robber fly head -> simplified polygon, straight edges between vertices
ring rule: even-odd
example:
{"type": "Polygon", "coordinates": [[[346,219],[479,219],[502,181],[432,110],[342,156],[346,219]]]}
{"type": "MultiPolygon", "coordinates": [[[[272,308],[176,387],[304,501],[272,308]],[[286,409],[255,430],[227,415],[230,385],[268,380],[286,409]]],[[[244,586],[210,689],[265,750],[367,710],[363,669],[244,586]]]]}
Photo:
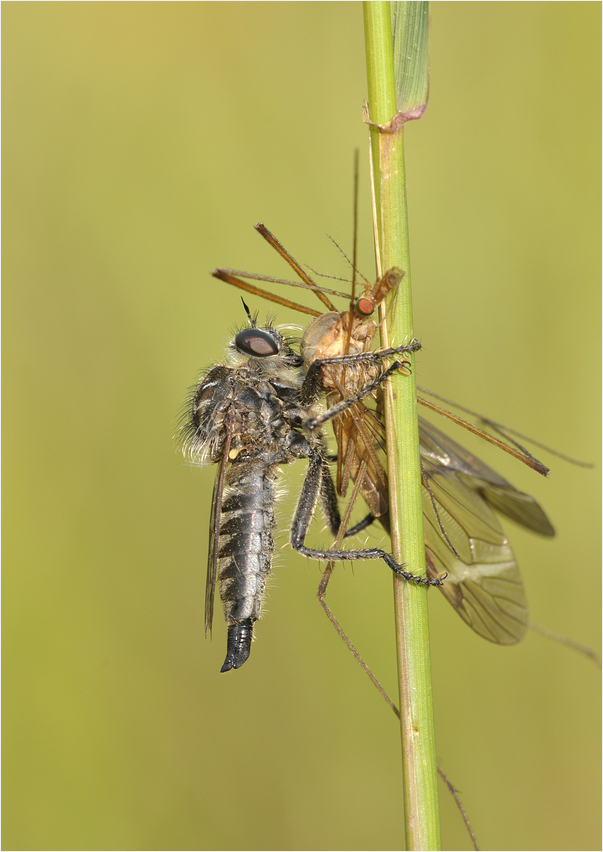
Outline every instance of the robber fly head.
{"type": "Polygon", "coordinates": [[[257,314],[252,315],[246,303],[242,300],[249,322],[250,326],[237,332],[231,345],[231,349],[238,354],[257,359],[264,359],[273,356],[289,359],[294,359],[296,367],[299,357],[290,346],[290,341],[279,332],[268,319],[265,326],[260,328],[257,324],[257,314]]]}
{"type": "Polygon", "coordinates": [[[284,345],[284,341],[281,335],[272,327],[261,328],[253,327],[244,329],[237,333],[234,341],[234,345],[237,351],[244,355],[256,358],[261,358],[283,354],[284,345]]]}

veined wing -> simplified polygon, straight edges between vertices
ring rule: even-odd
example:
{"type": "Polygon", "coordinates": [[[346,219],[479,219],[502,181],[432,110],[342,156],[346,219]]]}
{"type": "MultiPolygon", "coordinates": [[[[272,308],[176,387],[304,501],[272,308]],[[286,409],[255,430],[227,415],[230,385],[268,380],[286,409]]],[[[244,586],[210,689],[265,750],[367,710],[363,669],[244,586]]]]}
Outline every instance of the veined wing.
{"type": "Polygon", "coordinates": [[[224,486],[231,444],[232,431],[230,426],[227,426],[227,432],[223,447],[223,451],[214,484],[210,521],[208,562],[206,582],[205,613],[205,634],[210,633],[212,627],[215,590],[217,577],[219,533],[222,509],[224,486]]]}
{"type": "Polygon", "coordinates": [[[423,418],[419,418],[420,442],[421,457],[424,464],[428,460],[443,471],[454,472],[459,475],[456,480],[463,481],[479,494],[488,505],[531,530],[545,536],[553,536],[555,531],[544,511],[533,497],[518,490],[501,476],[479,459],[423,418]]]}
{"type": "Polygon", "coordinates": [[[426,559],[428,575],[435,577],[446,571],[447,576],[440,590],[465,622],[477,633],[490,641],[500,644],[514,644],[521,639],[527,627],[528,611],[521,577],[509,543],[494,512],[479,493],[465,482],[461,475],[425,458],[423,464],[440,521],[460,559],[456,557],[443,537],[427,488],[423,485],[423,504],[426,559]]]}
{"type": "Polygon", "coordinates": [[[387,513],[389,503],[387,474],[378,453],[380,442],[375,432],[380,425],[374,413],[359,401],[333,420],[333,426],[338,448],[337,492],[341,497],[345,496],[350,478],[355,482],[358,475],[361,463],[365,463],[366,468],[361,485],[363,497],[373,515],[380,519],[387,513]]]}

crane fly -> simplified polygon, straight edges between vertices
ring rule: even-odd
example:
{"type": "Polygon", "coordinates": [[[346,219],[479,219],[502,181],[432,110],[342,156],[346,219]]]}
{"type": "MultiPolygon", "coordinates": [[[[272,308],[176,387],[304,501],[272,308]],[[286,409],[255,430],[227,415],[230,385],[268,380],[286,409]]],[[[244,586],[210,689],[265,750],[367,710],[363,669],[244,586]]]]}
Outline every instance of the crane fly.
{"type": "MultiPolygon", "coordinates": [[[[511,548],[494,509],[542,536],[554,536],[554,529],[540,505],[425,419],[419,418],[420,451],[423,474],[423,502],[427,575],[433,580],[446,577],[439,589],[463,619],[478,635],[498,644],[514,644],[523,637],[528,623],[528,609],[521,576],[511,548]]],[[[381,458],[385,445],[381,410],[383,378],[407,367],[404,359],[384,368],[384,352],[370,349],[378,325],[369,317],[389,292],[395,292],[404,274],[401,269],[390,269],[372,286],[367,282],[360,297],[320,287],[262,223],[256,229],[298,275],[300,282],[220,268],[212,271],[214,277],[266,299],[316,317],[304,332],[300,348],[306,378],[325,394],[328,406],[326,413],[307,421],[315,429],[331,418],[338,446],[337,493],[344,497],[350,480],[363,476],[359,487],[371,514],[348,532],[356,533],[377,518],[389,533],[389,503],[387,474],[381,458]],[[255,286],[254,279],[312,290],[327,309],[325,313],[301,305],[255,286]],[[342,297],[350,302],[348,310],[338,311],[328,296],[342,297]],[[351,354],[359,359],[354,363],[340,361],[351,354]],[[366,399],[372,397],[375,407],[369,407],[366,399]]],[[[544,476],[549,470],[514,439],[503,432],[510,444],[504,442],[420,396],[417,401],[449,418],[517,458],[544,476]]]]}

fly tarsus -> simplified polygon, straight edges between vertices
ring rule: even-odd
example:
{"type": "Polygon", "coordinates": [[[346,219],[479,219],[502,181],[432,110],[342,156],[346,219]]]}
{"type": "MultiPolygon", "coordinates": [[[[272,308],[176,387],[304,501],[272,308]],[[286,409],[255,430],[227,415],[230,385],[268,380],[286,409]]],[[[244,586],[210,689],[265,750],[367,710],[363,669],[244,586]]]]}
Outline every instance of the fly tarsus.
{"type": "Polygon", "coordinates": [[[440,575],[433,578],[426,576],[418,576],[406,571],[388,554],[384,551],[379,551],[378,549],[374,549],[392,570],[408,582],[412,582],[417,585],[434,586],[441,586],[445,577],[440,575]]]}
{"type": "Polygon", "coordinates": [[[417,585],[434,586],[441,586],[444,578],[436,577],[421,577],[404,570],[393,558],[390,554],[378,548],[371,548],[359,550],[320,550],[307,548],[300,539],[292,537],[292,545],[295,550],[313,559],[329,561],[352,561],[364,559],[382,559],[393,572],[407,581],[417,585]]]}
{"type": "Polygon", "coordinates": [[[225,661],[221,669],[222,672],[240,668],[246,661],[249,657],[253,635],[253,629],[254,619],[248,618],[242,622],[228,625],[227,649],[227,653],[225,661]]]}

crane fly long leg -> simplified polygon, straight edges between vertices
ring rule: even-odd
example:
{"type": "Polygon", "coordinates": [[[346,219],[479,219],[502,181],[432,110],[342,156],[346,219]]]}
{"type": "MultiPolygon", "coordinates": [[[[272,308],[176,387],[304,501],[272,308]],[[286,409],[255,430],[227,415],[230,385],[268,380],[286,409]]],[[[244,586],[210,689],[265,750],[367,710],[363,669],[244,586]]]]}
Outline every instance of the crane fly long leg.
{"type": "MultiPolygon", "coordinates": [[[[353,240],[352,275],[350,307],[351,312],[355,303],[356,274],[357,260],[357,235],[358,213],[358,162],[359,154],[358,149],[355,150],[354,173],[354,204],[353,219],[354,223],[353,240]]],[[[344,350],[345,354],[349,354],[352,335],[352,323],[348,323],[345,348],[344,350]]]]}
{"type": "MultiPolygon", "coordinates": [[[[523,451],[524,448],[510,436],[514,435],[536,446],[563,460],[575,465],[587,468],[594,468],[592,463],[579,460],[559,452],[536,440],[523,434],[512,428],[503,425],[489,418],[463,406],[457,403],[447,399],[436,393],[423,387],[416,387],[422,393],[424,393],[474,417],[500,434],[523,451]]],[[[437,410],[441,414],[441,409],[437,408],[433,410],[437,410]]],[[[462,425],[463,421],[459,424],[462,425]]]]}
{"type": "MultiPolygon", "coordinates": [[[[345,497],[350,478],[355,481],[360,472],[359,463],[363,460],[368,468],[362,482],[362,494],[371,511],[373,519],[379,519],[389,534],[389,505],[387,476],[378,455],[379,445],[371,432],[367,418],[368,409],[355,403],[350,409],[333,420],[333,427],[339,450],[337,490],[340,497],[345,497]]],[[[346,536],[350,534],[348,529],[346,536]]]]}
{"type": "MultiPolygon", "coordinates": [[[[320,605],[353,656],[395,714],[399,717],[400,712],[381,684],[368,666],[339,623],[333,612],[327,604],[325,598],[328,585],[334,569],[334,562],[330,561],[327,565],[322,577],[317,594],[320,605]]],[[[339,549],[350,521],[351,514],[361,488],[361,484],[366,472],[366,463],[362,460],[351,496],[342,519],[338,533],[333,545],[333,549],[339,549]]]]}
{"type": "Polygon", "coordinates": [[[417,397],[417,401],[424,406],[451,420],[453,422],[511,455],[542,475],[548,477],[550,473],[550,469],[533,456],[528,450],[518,445],[520,449],[515,448],[498,439],[476,426],[455,415],[443,408],[421,397],[417,397]]]}
{"type": "MultiPolygon", "coordinates": [[[[325,613],[350,652],[396,716],[400,719],[400,711],[351,641],[326,602],[325,598],[328,585],[334,569],[334,562],[329,562],[323,574],[317,593],[318,600],[325,613]]],[[[333,548],[339,548],[346,534],[352,511],[361,489],[361,483],[367,471],[366,463],[362,461],[360,465],[354,487],[341,522],[337,536],[333,544],[333,548]]],[[[460,813],[475,850],[480,850],[469,819],[456,789],[438,763],[437,770],[452,797],[460,813]]]]}
{"type": "Polygon", "coordinates": [[[599,669],[603,668],[603,662],[600,655],[594,650],[563,635],[536,624],[530,621],[527,626],[535,632],[553,641],[566,646],[592,660],[599,669]]]}
{"type": "Polygon", "coordinates": [[[257,223],[254,227],[258,232],[292,268],[304,283],[316,292],[317,297],[322,301],[329,311],[337,310],[324,293],[323,289],[318,286],[280,242],[262,223],[257,223]]]}
{"type": "Polygon", "coordinates": [[[477,843],[477,840],[465,810],[460,799],[456,788],[441,768],[439,764],[436,764],[438,773],[445,784],[449,792],[453,798],[465,824],[465,826],[470,836],[474,849],[478,852],[480,848],[477,843]]]}
{"type": "MultiPolygon", "coordinates": [[[[251,273],[246,271],[227,268],[219,268],[218,271],[234,276],[239,276],[268,283],[276,283],[294,287],[315,293],[319,291],[326,295],[333,295],[348,300],[349,298],[348,294],[335,290],[327,288],[317,284],[308,284],[301,281],[297,281],[255,273],[251,273]]],[[[338,280],[347,281],[346,279],[335,279],[338,280]]]]}
{"type": "Polygon", "coordinates": [[[320,312],[291,301],[283,297],[278,296],[246,282],[235,276],[225,269],[217,268],[212,271],[212,276],[245,291],[285,307],[288,307],[311,316],[317,317],[321,315],[320,312]]]}
{"type": "Polygon", "coordinates": [[[422,485],[426,490],[436,518],[438,523],[439,528],[442,535],[449,547],[453,555],[460,560],[460,557],[449,538],[440,517],[432,490],[422,462],[420,461],[422,485]]]}

